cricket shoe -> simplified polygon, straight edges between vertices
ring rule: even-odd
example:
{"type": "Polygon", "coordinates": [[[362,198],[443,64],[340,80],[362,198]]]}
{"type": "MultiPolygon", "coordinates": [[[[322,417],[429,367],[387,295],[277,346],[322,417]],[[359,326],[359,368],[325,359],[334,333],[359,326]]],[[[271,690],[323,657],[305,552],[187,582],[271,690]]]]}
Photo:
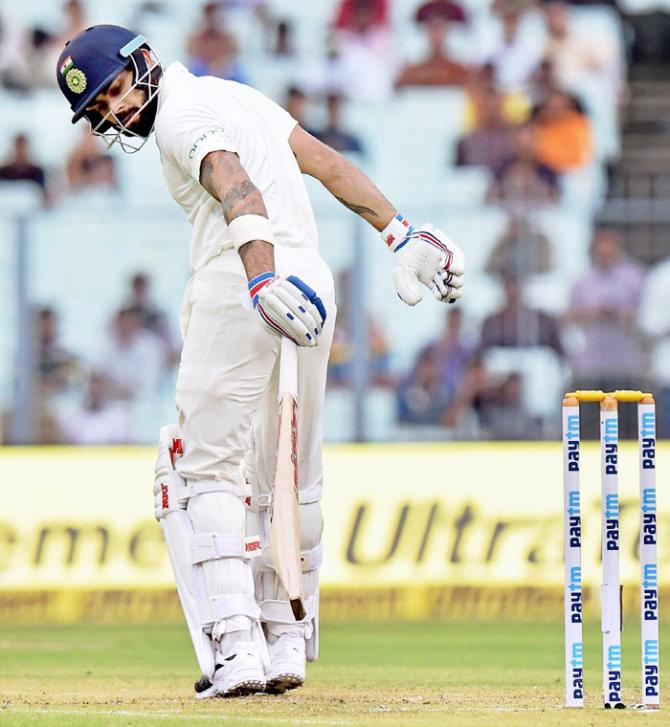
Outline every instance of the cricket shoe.
{"type": "Polygon", "coordinates": [[[288,690],[301,686],[305,680],[305,641],[302,635],[298,636],[287,634],[281,634],[274,643],[268,643],[268,649],[271,666],[265,675],[266,683],[266,692],[272,694],[281,694],[288,690]]]}
{"type": "Polygon", "coordinates": [[[220,696],[225,697],[239,697],[265,691],[266,687],[266,681],[262,664],[257,645],[250,641],[240,641],[235,645],[236,651],[224,659],[222,665],[217,663],[212,680],[204,676],[194,684],[196,700],[220,696]]]}

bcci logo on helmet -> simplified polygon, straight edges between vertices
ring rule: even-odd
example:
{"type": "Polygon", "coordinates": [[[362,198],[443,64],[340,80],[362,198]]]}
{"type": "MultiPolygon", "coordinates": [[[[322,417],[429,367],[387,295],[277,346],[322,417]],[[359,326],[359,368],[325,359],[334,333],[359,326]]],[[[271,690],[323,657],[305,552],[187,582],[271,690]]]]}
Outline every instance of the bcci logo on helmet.
{"type": "Polygon", "coordinates": [[[69,89],[74,93],[80,94],[84,92],[87,86],[87,78],[83,71],[76,68],[72,68],[67,73],[65,77],[66,83],[69,89]]]}

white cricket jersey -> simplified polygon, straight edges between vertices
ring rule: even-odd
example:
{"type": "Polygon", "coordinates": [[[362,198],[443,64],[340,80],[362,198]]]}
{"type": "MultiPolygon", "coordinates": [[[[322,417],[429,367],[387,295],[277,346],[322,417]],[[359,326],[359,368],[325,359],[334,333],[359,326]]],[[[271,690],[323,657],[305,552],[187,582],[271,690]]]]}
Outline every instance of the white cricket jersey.
{"type": "Polygon", "coordinates": [[[318,237],[315,219],[299,167],[287,141],[297,122],[283,109],[259,91],[245,85],[212,77],[195,77],[179,62],[168,65],[161,81],[155,132],[165,178],[172,196],[186,212],[193,227],[190,256],[192,272],[197,271],[223,250],[233,248],[221,205],[199,183],[201,162],[208,153],[219,150],[231,151],[237,154],[245,171],[262,195],[277,245],[318,249],[318,237]]]}

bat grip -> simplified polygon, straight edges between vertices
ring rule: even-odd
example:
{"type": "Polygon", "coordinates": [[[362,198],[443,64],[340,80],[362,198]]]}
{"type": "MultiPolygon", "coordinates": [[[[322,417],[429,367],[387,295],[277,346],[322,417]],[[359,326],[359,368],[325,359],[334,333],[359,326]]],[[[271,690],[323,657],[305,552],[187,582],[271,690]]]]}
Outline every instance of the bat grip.
{"type": "Polygon", "coordinates": [[[286,337],[281,337],[281,343],[279,369],[278,396],[280,400],[283,394],[287,393],[297,400],[297,347],[295,343],[286,337]]]}

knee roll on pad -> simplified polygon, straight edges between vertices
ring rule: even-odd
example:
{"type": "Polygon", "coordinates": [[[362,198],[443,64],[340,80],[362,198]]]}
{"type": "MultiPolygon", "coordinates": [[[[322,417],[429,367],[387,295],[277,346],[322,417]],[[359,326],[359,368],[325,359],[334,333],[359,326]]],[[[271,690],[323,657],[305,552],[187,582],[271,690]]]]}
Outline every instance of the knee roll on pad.
{"type": "MultiPolygon", "coordinates": [[[[210,635],[215,624],[236,616],[247,616],[252,624],[260,619],[260,611],[252,593],[212,593],[205,568],[216,561],[224,559],[242,560],[245,556],[243,537],[207,530],[207,518],[201,519],[197,534],[187,508],[202,496],[211,493],[225,493],[238,499],[238,493],[231,493],[226,482],[202,481],[187,485],[174,466],[183,452],[180,430],[176,424],[161,428],[154,491],[156,516],[162,531],[175,577],[177,590],[201,672],[204,676],[212,677],[215,669],[215,649],[210,635]]],[[[241,531],[244,523],[244,511],[240,502],[241,531]]],[[[201,504],[206,506],[206,496],[201,504]]]]}

